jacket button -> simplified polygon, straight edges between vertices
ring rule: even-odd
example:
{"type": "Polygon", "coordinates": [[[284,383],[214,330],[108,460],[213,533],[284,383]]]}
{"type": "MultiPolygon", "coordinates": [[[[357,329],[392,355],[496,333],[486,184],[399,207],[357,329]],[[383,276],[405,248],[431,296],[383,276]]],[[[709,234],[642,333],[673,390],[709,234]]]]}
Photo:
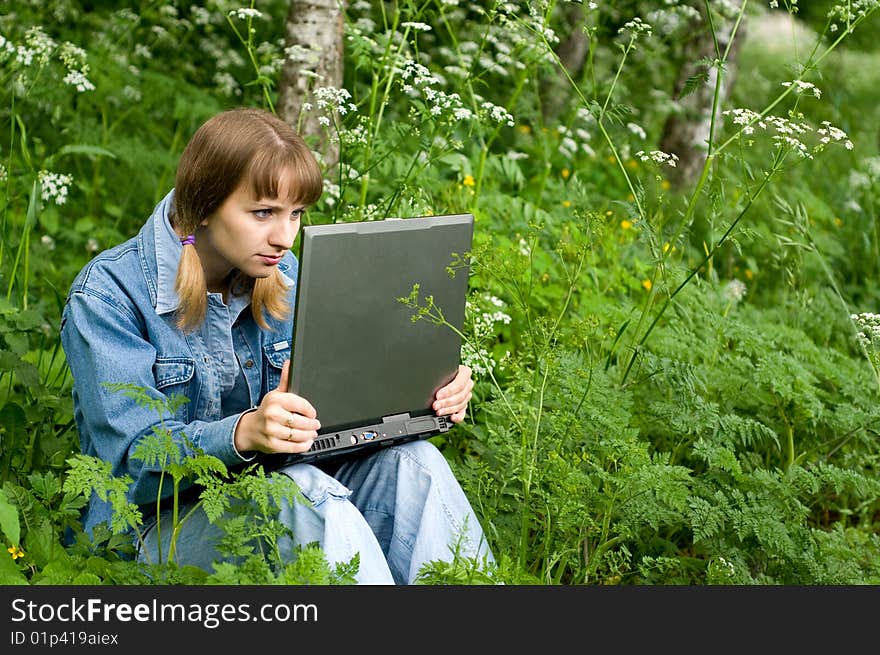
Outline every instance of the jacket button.
{"type": "Polygon", "coordinates": [[[244,365],[244,366],[249,369],[253,367],[254,365],[254,361],[251,359],[247,359],[244,365]]]}

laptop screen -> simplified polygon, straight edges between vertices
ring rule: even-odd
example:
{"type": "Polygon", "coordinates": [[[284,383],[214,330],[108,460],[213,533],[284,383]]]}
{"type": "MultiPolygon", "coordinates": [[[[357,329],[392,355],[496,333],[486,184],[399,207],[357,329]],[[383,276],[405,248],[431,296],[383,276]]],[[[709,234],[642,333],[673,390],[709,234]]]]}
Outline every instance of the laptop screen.
{"type": "Polygon", "coordinates": [[[289,390],[307,399],[316,408],[322,434],[349,427],[381,421],[383,417],[403,413],[413,416],[432,414],[431,406],[436,391],[454,378],[460,361],[461,339],[452,328],[424,320],[412,321],[415,311],[399,300],[408,297],[417,283],[422,306],[429,295],[448,323],[462,330],[469,272],[466,265],[472,245],[473,215],[462,214],[302,227],[300,247],[300,268],[296,298],[289,390]]]}

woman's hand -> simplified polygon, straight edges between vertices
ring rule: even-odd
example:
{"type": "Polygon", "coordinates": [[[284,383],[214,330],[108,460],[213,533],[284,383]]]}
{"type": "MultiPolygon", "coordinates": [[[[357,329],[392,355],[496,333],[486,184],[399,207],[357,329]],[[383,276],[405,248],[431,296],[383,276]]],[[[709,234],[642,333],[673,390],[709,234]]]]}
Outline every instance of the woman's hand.
{"type": "Polygon", "coordinates": [[[234,437],[235,448],[241,453],[252,451],[267,453],[302,453],[310,449],[320,427],[320,423],[316,417],[316,410],[307,400],[295,394],[286,391],[289,368],[289,359],[283,366],[280,383],[277,388],[267,393],[256,410],[243,414],[237,425],[234,437]]]}
{"type": "Polygon", "coordinates": [[[468,404],[472,396],[473,382],[471,369],[464,365],[459,365],[457,375],[452,381],[437,392],[432,406],[437,416],[449,415],[452,423],[459,423],[464,420],[468,404]]]}

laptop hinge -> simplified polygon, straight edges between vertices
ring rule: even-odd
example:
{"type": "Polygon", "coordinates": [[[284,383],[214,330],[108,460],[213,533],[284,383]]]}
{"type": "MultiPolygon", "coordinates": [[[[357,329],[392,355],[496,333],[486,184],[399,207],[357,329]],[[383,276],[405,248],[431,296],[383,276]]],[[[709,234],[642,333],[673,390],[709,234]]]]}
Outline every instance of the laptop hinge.
{"type": "Polygon", "coordinates": [[[382,419],[383,423],[386,423],[403,420],[409,420],[411,417],[409,413],[403,413],[387,416],[382,419]]]}

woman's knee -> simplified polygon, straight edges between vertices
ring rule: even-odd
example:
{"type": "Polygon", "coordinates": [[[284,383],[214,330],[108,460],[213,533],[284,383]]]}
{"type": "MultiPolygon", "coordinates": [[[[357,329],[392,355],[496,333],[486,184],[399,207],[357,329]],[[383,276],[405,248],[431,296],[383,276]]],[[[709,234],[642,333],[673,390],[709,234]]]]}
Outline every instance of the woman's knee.
{"type": "Polygon", "coordinates": [[[279,469],[280,473],[294,481],[298,488],[313,507],[318,507],[328,500],[347,501],[352,492],[338,480],[313,465],[301,463],[292,465],[279,469]]]}
{"type": "Polygon", "coordinates": [[[399,456],[419,466],[433,476],[444,477],[452,477],[453,475],[449,464],[442,452],[430,441],[422,439],[403,444],[391,450],[397,450],[399,456]]]}

